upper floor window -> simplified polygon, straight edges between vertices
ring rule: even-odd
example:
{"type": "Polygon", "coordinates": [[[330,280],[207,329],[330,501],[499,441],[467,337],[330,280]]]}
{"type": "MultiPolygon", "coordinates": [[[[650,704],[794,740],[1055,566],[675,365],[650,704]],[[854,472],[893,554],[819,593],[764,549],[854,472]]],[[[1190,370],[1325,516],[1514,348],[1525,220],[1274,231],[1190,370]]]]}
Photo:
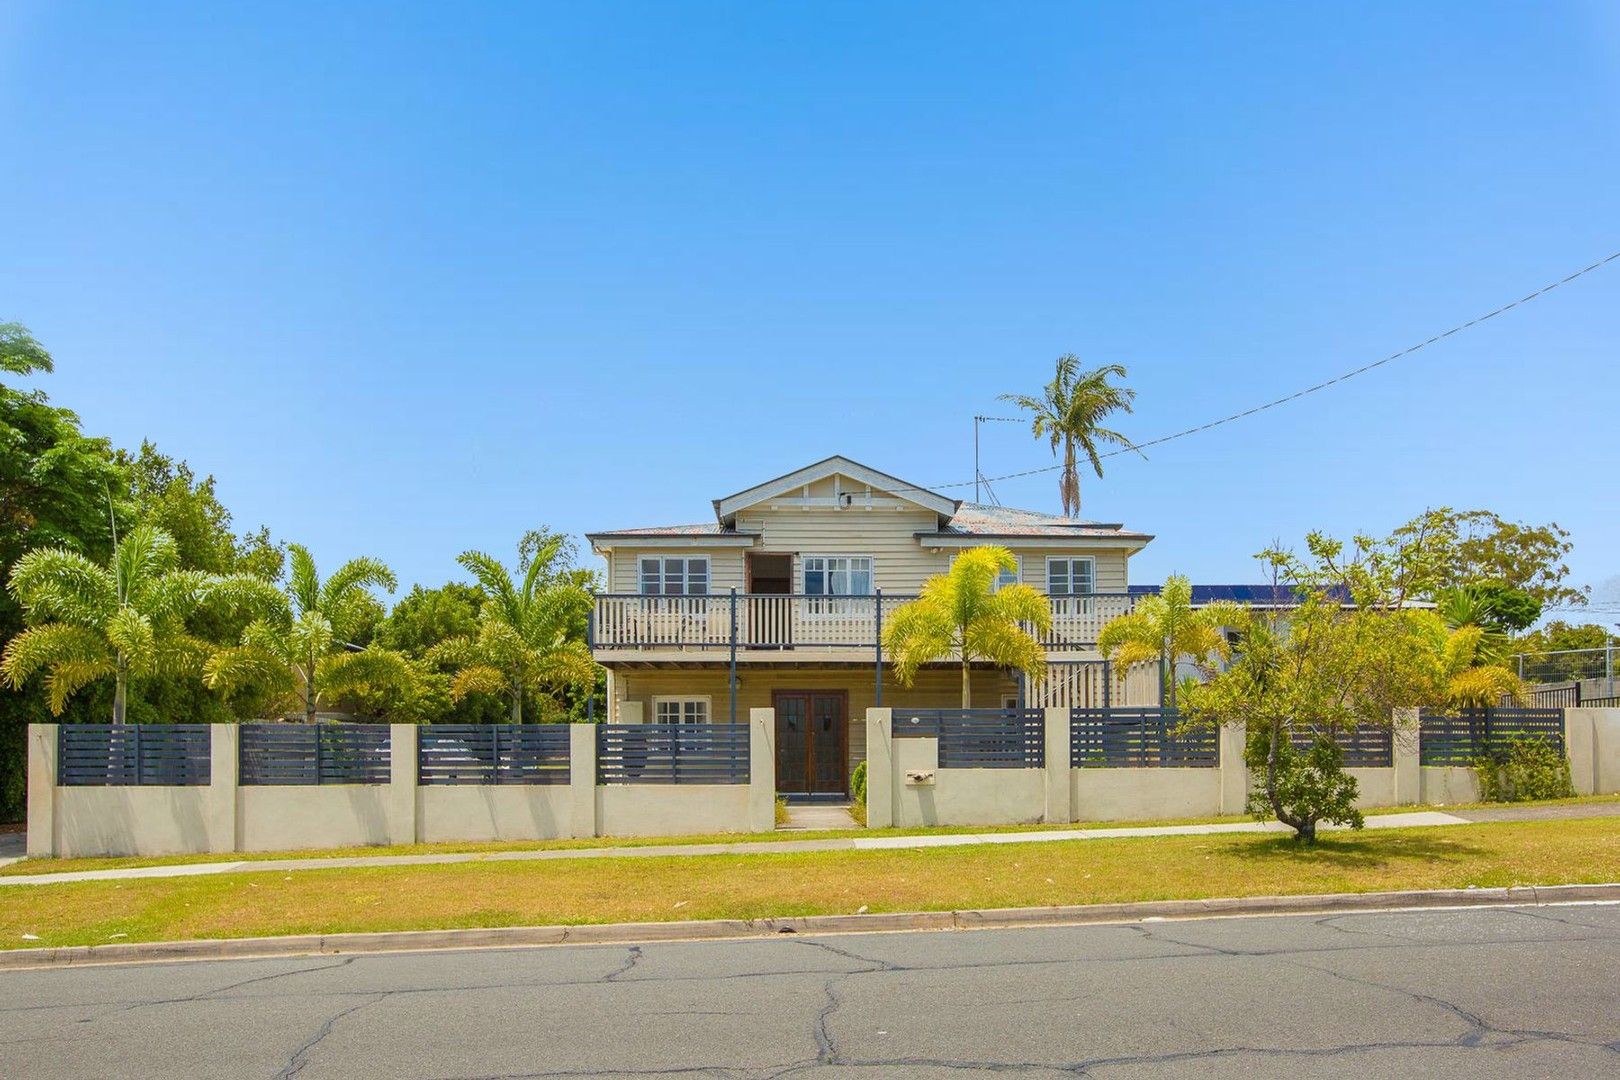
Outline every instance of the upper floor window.
{"type": "Polygon", "coordinates": [[[648,557],[640,558],[640,592],[644,595],[707,595],[709,591],[710,569],[708,557],[648,557]]]}
{"type": "MultiPolygon", "coordinates": [[[[1016,584],[1021,581],[1022,567],[1022,556],[1014,554],[1015,566],[1011,569],[1001,569],[992,583],[992,592],[998,591],[1007,585],[1016,584]]],[[[957,556],[953,555],[950,560],[953,565],[957,556]]]]}
{"type": "Polygon", "coordinates": [[[1094,560],[1089,557],[1049,557],[1047,561],[1048,594],[1052,596],[1083,596],[1095,593],[1094,560]]]}
{"type": "Polygon", "coordinates": [[[804,595],[851,596],[871,596],[873,589],[873,559],[869,557],[843,556],[804,556],[803,561],[804,595]]]}

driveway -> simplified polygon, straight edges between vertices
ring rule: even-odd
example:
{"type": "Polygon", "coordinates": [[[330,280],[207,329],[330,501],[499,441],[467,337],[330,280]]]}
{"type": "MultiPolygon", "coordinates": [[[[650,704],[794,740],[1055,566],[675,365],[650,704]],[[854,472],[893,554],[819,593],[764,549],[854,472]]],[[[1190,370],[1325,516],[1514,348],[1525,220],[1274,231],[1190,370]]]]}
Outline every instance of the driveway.
{"type": "Polygon", "coordinates": [[[716,942],[170,964],[0,973],[0,1038],[9,1077],[510,1077],[529,1076],[940,1077],[1003,1074],[1029,1078],[1375,1077],[1620,1076],[1620,906],[1573,906],[1184,921],[1010,931],[940,932],[716,942]]]}

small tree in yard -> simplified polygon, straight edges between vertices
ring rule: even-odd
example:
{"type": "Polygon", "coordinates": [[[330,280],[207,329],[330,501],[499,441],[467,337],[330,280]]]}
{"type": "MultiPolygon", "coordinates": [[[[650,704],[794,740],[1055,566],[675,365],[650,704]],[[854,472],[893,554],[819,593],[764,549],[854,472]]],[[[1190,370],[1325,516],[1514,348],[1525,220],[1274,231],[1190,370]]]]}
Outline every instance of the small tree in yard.
{"type": "Polygon", "coordinates": [[[1250,810],[1288,824],[1302,841],[1314,842],[1320,821],[1362,827],[1362,817],[1354,806],[1357,782],[1344,772],[1336,735],[1363,725],[1390,728],[1395,709],[1436,704],[1444,700],[1446,629],[1434,612],[1406,607],[1394,591],[1392,578],[1382,567],[1354,557],[1346,561],[1342,544],[1320,534],[1309,536],[1307,558],[1276,550],[1262,554],[1301,595],[1301,605],[1284,615],[1248,610],[1234,614],[1240,636],[1238,655],[1229,668],[1190,692],[1183,709],[1202,723],[1245,722],[1248,734],[1247,759],[1255,778],[1250,810]]]}
{"type": "Polygon", "coordinates": [[[883,646],[894,658],[897,678],[909,687],[921,665],[958,658],[961,666],[961,707],[971,708],[971,663],[977,660],[1019,670],[1034,680],[1045,677],[1046,652],[1030,629],[1046,634],[1052,625],[1048,599],[1028,585],[1012,584],[996,589],[994,583],[1002,570],[1016,570],[1016,558],[1006,548],[990,546],[967,550],[956,558],[949,572],[927,580],[918,599],[899,608],[883,631],[883,646]]]}
{"type": "Polygon", "coordinates": [[[1223,603],[1196,609],[1192,606],[1192,589],[1188,577],[1170,576],[1160,593],[1140,599],[1131,612],[1111,620],[1099,633],[1098,649],[1121,669],[1156,662],[1161,668],[1163,698],[1172,709],[1176,707],[1177,687],[1175,672],[1178,660],[1187,659],[1207,678],[1215,672],[1211,660],[1230,658],[1230,649],[1222,629],[1245,616],[1235,604],[1223,603]]]}

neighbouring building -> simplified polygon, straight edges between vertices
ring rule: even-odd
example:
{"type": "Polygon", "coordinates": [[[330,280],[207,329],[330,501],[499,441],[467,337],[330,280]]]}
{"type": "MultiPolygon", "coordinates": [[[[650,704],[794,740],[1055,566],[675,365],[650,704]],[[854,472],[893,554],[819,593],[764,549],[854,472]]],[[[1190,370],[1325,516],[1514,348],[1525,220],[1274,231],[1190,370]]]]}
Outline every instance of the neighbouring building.
{"type": "Polygon", "coordinates": [[[1134,604],[1128,563],[1153,537],[1121,526],[954,500],[838,455],[714,501],[712,522],[592,532],[586,538],[607,564],[606,590],[595,597],[590,641],[594,656],[608,671],[607,715],[610,722],[711,722],[745,718],[750,707],[775,707],[777,730],[777,790],[786,793],[844,794],[865,747],[864,710],[873,705],[950,708],[960,706],[960,663],[945,663],[921,671],[910,688],[899,685],[880,648],[883,621],[967,547],[1001,545],[1017,555],[1019,567],[1003,581],[1022,581],[1049,596],[1052,612],[1047,678],[1029,683],[989,664],[971,673],[974,706],[1096,706],[1157,701],[1154,671],[1113,672],[1094,647],[1102,625],[1134,604]]]}

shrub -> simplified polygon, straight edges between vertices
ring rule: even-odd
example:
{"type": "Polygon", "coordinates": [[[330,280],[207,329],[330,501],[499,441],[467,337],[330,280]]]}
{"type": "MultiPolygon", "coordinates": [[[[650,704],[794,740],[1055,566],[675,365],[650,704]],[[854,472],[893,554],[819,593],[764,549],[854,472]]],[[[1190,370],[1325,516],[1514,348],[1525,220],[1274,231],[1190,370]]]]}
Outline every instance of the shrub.
{"type": "Polygon", "coordinates": [[[864,806],[867,794],[867,782],[868,774],[866,761],[862,761],[852,773],[850,789],[853,802],[864,806]]]}
{"type": "Polygon", "coordinates": [[[785,796],[778,795],[775,800],[775,825],[780,828],[789,823],[789,813],[787,800],[785,796]]]}
{"type": "Polygon", "coordinates": [[[1538,736],[1514,736],[1503,749],[1489,757],[1476,759],[1474,766],[1479,783],[1481,799],[1488,802],[1505,802],[1568,798],[1575,794],[1568,760],[1555,742],[1538,736]]]}
{"type": "Polygon", "coordinates": [[[1275,816],[1296,827],[1296,838],[1314,843],[1317,822],[1325,821],[1358,829],[1363,827],[1363,817],[1354,805],[1358,792],[1357,781],[1343,770],[1343,752],[1331,736],[1318,736],[1305,748],[1296,748],[1281,728],[1276,761],[1275,793],[1282,812],[1272,805],[1266,782],[1267,757],[1273,732],[1262,729],[1249,732],[1246,755],[1253,783],[1249,798],[1249,810],[1257,819],[1265,820],[1275,816]]]}

